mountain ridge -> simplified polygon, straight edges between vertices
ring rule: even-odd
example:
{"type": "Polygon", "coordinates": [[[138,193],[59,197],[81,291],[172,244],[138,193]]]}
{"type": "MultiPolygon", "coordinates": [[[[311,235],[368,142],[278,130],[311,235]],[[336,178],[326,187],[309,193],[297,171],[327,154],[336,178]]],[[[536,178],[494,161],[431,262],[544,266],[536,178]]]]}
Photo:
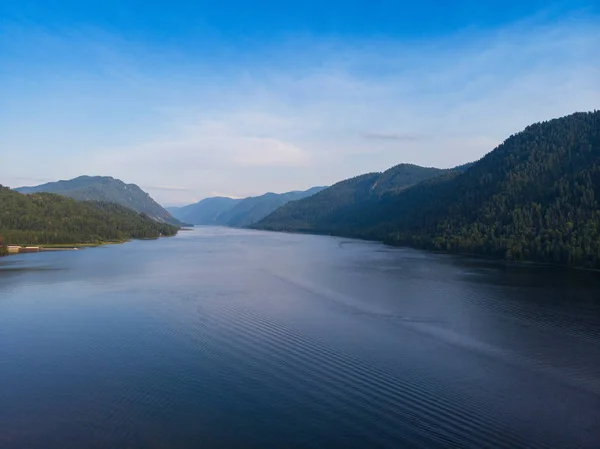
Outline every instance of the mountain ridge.
{"type": "Polygon", "coordinates": [[[223,197],[212,197],[206,198],[196,203],[178,208],[171,209],[175,217],[183,221],[187,221],[199,225],[217,225],[239,227],[252,225],[279,207],[291,201],[301,199],[314,194],[326,187],[316,186],[303,191],[302,190],[286,192],[280,194],[271,192],[261,195],[238,199],[223,197]]]}
{"type": "Polygon", "coordinates": [[[324,218],[311,216],[298,209],[295,215],[281,208],[255,225],[257,229],[312,232],[358,237],[437,251],[472,254],[519,261],[529,261],[600,269],[600,131],[600,111],[578,113],[530,125],[520,132],[512,135],[496,148],[463,170],[452,170],[397,192],[389,192],[379,197],[373,197],[358,209],[342,211],[324,218]]]}
{"type": "Polygon", "coordinates": [[[4,239],[4,244],[69,244],[100,243],[112,241],[121,241],[133,238],[154,238],[176,234],[179,229],[175,226],[156,221],[144,214],[136,212],[124,206],[115,203],[91,201],[77,201],[62,195],[47,193],[24,194],[0,185],[0,234],[4,239]]]}
{"type": "Polygon", "coordinates": [[[61,180],[47,183],[36,186],[28,186],[20,187],[13,190],[22,193],[54,193],[80,201],[91,201],[110,202],[122,205],[140,213],[144,213],[154,220],[179,226],[184,224],[176,219],[147,193],[135,184],[128,184],[119,179],[108,176],[95,176],[83,175],[69,180],[61,180]]]}
{"type": "Polygon", "coordinates": [[[297,225],[297,230],[310,230],[311,226],[302,226],[300,223],[304,217],[309,217],[314,222],[325,221],[368,202],[370,200],[392,192],[397,192],[424,180],[441,175],[449,170],[403,163],[382,172],[373,172],[360,175],[338,182],[310,197],[283,206],[256,224],[270,230],[269,222],[290,221],[289,225],[293,230],[297,225]]]}

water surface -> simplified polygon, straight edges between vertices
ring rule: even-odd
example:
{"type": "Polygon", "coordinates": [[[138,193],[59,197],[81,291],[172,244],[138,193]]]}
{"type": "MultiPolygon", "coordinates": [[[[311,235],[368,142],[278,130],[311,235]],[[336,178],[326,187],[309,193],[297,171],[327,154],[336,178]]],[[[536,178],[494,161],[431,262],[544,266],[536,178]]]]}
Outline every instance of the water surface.
{"type": "Polygon", "coordinates": [[[243,448],[486,447],[600,447],[600,277],[597,273],[505,264],[389,247],[374,243],[328,237],[293,235],[204,227],[159,241],[141,241],[80,251],[17,255],[0,259],[0,448],[243,448]]]}

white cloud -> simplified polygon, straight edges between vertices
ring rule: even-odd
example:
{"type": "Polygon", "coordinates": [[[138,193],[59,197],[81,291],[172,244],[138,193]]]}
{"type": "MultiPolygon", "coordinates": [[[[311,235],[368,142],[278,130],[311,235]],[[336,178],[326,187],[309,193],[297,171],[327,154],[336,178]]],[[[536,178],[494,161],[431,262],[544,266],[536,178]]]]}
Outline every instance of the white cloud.
{"type": "Polygon", "coordinates": [[[283,167],[291,165],[308,165],[309,159],[309,154],[296,146],[273,138],[243,138],[239,139],[232,139],[227,143],[229,152],[233,153],[231,160],[233,163],[245,166],[271,166],[275,167],[279,166],[283,167]],[[238,143],[242,151],[237,150],[231,151],[231,149],[237,147],[238,143]]]}

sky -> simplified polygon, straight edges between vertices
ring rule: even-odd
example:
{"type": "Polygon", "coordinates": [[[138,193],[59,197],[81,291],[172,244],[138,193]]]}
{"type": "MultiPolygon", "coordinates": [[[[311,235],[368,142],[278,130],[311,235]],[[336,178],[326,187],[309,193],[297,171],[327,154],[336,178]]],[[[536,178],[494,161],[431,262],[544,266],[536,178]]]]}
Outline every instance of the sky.
{"type": "Polygon", "coordinates": [[[380,171],[402,162],[446,168],[478,159],[527,125],[576,112],[600,109],[600,0],[536,1],[532,0],[474,1],[423,0],[416,2],[378,0],[362,1],[144,1],[122,0],[54,1],[0,0],[0,184],[15,187],[88,175],[109,175],[140,186],[163,205],[184,205],[215,195],[239,197],[328,185],[362,173],[380,171]]]}

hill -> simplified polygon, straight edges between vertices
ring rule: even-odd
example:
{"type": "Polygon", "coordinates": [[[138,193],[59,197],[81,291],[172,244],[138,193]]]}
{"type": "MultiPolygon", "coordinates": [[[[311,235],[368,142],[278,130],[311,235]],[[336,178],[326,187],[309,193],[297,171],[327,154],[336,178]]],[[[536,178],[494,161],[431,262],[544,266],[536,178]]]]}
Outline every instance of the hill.
{"type": "Polygon", "coordinates": [[[280,194],[272,193],[267,193],[263,195],[241,199],[235,199],[223,197],[215,197],[207,198],[197,203],[179,208],[171,209],[177,219],[195,224],[202,225],[247,226],[257,222],[284,204],[310,196],[324,189],[326,187],[314,187],[305,191],[294,191],[280,194]]]}
{"type": "Polygon", "coordinates": [[[201,200],[200,202],[177,208],[167,208],[177,219],[185,222],[202,225],[216,225],[221,224],[221,215],[234,207],[242,199],[234,199],[226,197],[212,197],[201,200]]]}
{"type": "Polygon", "coordinates": [[[98,243],[110,241],[120,241],[132,238],[154,238],[176,234],[179,228],[153,220],[146,215],[114,203],[86,201],[77,201],[60,195],[44,193],[32,194],[22,194],[0,185],[0,232],[5,244],[55,244],[98,243]]]}
{"type": "Polygon", "coordinates": [[[324,187],[313,187],[305,191],[293,191],[280,194],[272,193],[267,193],[259,196],[246,198],[238,203],[231,209],[223,214],[221,218],[223,223],[229,226],[243,227],[251,225],[259,221],[280,207],[290,202],[309,197],[326,188],[324,187]]]}
{"type": "Polygon", "coordinates": [[[323,190],[308,198],[285,205],[258,223],[257,227],[261,229],[321,232],[331,232],[337,228],[330,226],[332,222],[336,222],[338,216],[360,214],[360,208],[370,202],[379,200],[384,194],[397,193],[408,187],[446,172],[447,171],[435,168],[429,168],[408,164],[400,164],[381,173],[368,173],[339,182],[330,187],[323,190]]]}
{"type": "Polygon", "coordinates": [[[338,215],[320,223],[306,217],[304,221],[312,227],[300,227],[293,221],[280,219],[277,211],[257,225],[262,229],[307,230],[383,240],[389,243],[449,252],[468,253],[507,259],[600,268],[600,111],[581,113],[532,125],[507,140],[480,160],[467,167],[465,171],[455,170],[418,184],[399,193],[390,193],[366,203],[358,210],[338,215]]]}
{"type": "Polygon", "coordinates": [[[14,190],[23,193],[38,193],[42,192],[59,194],[80,201],[89,201],[110,202],[122,205],[137,212],[143,213],[154,220],[179,226],[183,224],[176,219],[145,192],[135,184],[127,184],[118,179],[102,176],[81,176],[74,179],[48,183],[32,187],[21,187],[14,190]]]}

